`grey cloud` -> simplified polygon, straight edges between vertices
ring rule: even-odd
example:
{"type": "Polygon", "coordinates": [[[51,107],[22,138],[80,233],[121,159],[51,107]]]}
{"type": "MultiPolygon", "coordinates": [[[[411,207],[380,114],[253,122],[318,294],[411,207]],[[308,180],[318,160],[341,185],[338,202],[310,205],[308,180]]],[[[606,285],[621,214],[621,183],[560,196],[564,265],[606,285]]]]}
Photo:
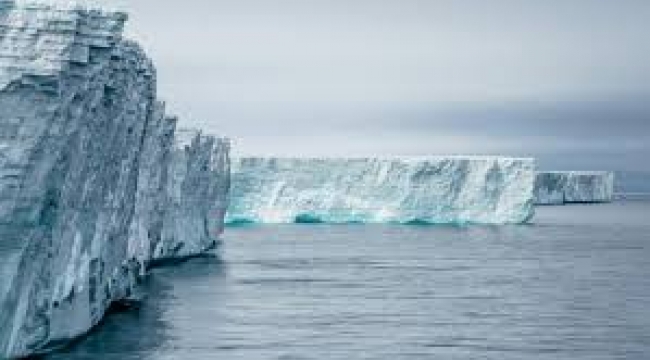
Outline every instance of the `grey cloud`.
{"type": "Polygon", "coordinates": [[[541,1],[496,0],[195,0],[182,2],[153,0],[102,0],[106,4],[131,12],[128,35],[141,41],[157,61],[161,94],[169,100],[170,108],[191,123],[234,137],[241,153],[291,153],[295,155],[470,153],[529,154],[539,156],[544,164],[616,168],[650,167],[641,161],[650,157],[648,146],[650,111],[650,43],[647,39],[650,2],[646,0],[547,0],[541,1]]]}

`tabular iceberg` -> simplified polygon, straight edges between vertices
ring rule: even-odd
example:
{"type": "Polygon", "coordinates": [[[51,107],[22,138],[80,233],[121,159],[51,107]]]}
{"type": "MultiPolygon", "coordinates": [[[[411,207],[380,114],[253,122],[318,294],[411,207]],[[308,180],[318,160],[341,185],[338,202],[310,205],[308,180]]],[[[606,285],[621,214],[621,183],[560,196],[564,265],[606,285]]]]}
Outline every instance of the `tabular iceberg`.
{"type": "Polygon", "coordinates": [[[384,159],[370,158],[348,159],[250,158],[233,159],[231,199],[226,219],[227,223],[272,223],[317,222],[340,223],[353,222],[376,223],[392,222],[403,223],[479,223],[494,224],[527,222],[533,215],[533,192],[535,168],[535,160],[492,157],[448,157],[420,159],[384,159]]]}
{"type": "Polygon", "coordinates": [[[537,174],[535,185],[535,194],[536,204],[541,205],[553,205],[569,203],[588,203],[609,202],[613,200],[614,176],[613,172],[601,171],[593,172],[567,171],[565,172],[541,172],[537,174]]]}
{"type": "Polygon", "coordinates": [[[156,99],[156,73],[152,63],[138,45],[121,37],[126,14],[84,8],[0,0],[0,251],[11,249],[8,264],[4,258],[0,271],[5,278],[0,284],[0,357],[26,356],[60,344],[85,332],[99,322],[111,303],[132,297],[145,266],[158,256],[189,255],[207,248],[221,231],[219,217],[226,201],[228,154],[227,142],[202,134],[187,148],[176,149],[175,120],[165,115],[164,108],[156,99]],[[176,252],[159,251],[163,243],[176,252]],[[187,238],[177,235],[181,230],[189,234],[187,238]],[[177,216],[182,223],[174,223],[177,216]]]}

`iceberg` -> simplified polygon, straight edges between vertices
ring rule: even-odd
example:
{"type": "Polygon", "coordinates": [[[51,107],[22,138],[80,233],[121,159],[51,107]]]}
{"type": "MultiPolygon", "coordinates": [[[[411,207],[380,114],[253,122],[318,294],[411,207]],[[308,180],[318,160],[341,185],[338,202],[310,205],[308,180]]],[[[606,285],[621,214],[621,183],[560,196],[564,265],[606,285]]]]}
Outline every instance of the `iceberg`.
{"type": "Polygon", "coordinates": [[[228,139],[208,135],[193,129],[180,129],[176,133],[171,154],[170,164],[165,193],[168,197],[165,207],[162,231],[159,242],[154,242],[152,260],[161,260],[198,255],[217,247],[220,234],[224,231],[224,219],[228,203],[228,194],[230,187],[230,161],[229,157],[230,143],[228,139]]]}
{"type": "Polygon", "coordinates": [[[134,217],[129,232],[129,257],[137,259],[141,270],[166,260],[190,257],[202,254],[216,248],[224,228],[224,218],[228,202],[228,195],[230,184],[230,143],[228,139],[206,134],[196,129],[177,129],[177,118],[166,115],[163,103],[157,103],[141,151],[134,217]]]}
{"type": "Polygon", "coordinates": [[[371,223],[424,223],[439,224],[472,223],[497,224],[528,222],[534,214],[533,188],[535,179],[535,163],[534,159],[494,157],[449,157],[381,159],[377,158],[313,158],[249,158],[233,159],[231,199],[226,219],[228,224],[249,223],[348,223],[352,222],[371,223]]]}
{"type": "Polygon", "coordinates": [[[217,241],[221,231],[228,186],[228,142],[213,136],[194,133],[187,144],[185,133],[176,131],[176,119],[166,115],[163,104],[157,100],[155,67],[139,45],[121,37],[127,15],[77,6],[0,0],[0,257],[0,357],[24,357],[59,346],[84,333],[98,323],[113,303],[138,298],[138,285],[148,266],[158,257],[189,256],[208,250],[217,241]]]}
{"type": "Polygon", "coordinates": [[[553,172],[540,172],[536,175],[535,188],[535,194],[536,204],[541,205],[555,205],[569,203],[592,203],[611,202],[613,198],[614,186],[614,173],[606,171],[593,171],[589,172],[579,171],[557,171],[553,172]]]}

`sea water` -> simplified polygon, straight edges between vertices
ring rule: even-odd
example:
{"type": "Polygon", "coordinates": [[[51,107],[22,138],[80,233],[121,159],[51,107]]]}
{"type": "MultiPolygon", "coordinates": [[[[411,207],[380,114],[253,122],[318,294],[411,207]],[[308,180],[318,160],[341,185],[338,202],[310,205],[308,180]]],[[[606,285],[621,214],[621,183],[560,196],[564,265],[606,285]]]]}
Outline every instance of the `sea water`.
{"type": "Polygon", "coordinates": [[[220,257],[196,259],[179,265],[155,270],[144,287],[148,295],[140,308],[113,314],[96,330],[69,348],[51,355],[51,359],[345,359],[451,359],[548,360],[649,359],[650,351],[650,201],[623,201],[601,205],[582,205],[539,208],[533,225],[517,226],[324,225],[242,226],[227,229],[220,257]]]}

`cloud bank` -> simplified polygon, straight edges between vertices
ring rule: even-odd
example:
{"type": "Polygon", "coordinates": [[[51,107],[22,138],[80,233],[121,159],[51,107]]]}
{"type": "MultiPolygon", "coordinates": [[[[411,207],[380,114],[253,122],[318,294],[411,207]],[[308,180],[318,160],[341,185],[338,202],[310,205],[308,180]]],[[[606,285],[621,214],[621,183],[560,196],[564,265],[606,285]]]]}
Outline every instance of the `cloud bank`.
{"type": "Polygon", "coordinates": [[[160,87],[172,110],[195,124],[233,137],[241,154],[319,155],[422,155],[438,153],[538,155],[544,168],[648,169],[650,122],[650,44],[647,40],[647,21],[650,17],[650,3],[646,0],[550,0],[542,1],[496,0],[437,1],[425,0],[237,0],[195,0],[187,2],[144,0],[105,0],[107,4],[132,13],[127,33],[143,42],[158,63],[160,87]]]}

